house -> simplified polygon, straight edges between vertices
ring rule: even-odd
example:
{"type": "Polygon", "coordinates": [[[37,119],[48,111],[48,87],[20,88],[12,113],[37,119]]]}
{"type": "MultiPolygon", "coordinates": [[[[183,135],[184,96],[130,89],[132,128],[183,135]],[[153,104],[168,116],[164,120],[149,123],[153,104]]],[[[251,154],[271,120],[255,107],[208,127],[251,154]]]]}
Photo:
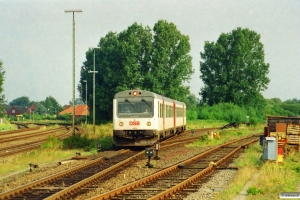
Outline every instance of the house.
{"type": "Polygon", "coordinates": [[[21,115],[27,112],[28,108],[24,106],[11,106],[11,108],[7,111],[7,115],[10,116],[14,116],[21,115]]]}
{"type": "MultiPolygon", "coordinates": [[[[87,105],[83,104],[81,105],[76,105],[75,108],[75,117],[79,118],[80,117],[84,116],[89,115],[89,110],[87,105]]],[[[68,107],[64,110],[58,113],[58,115],[67,114],[73,115],[72,114],[73,110],[72,108],[74,107],[70,106],[68,107]]]]}
{"type": "Polygon", "coordinates": [[[4,115],[7,115],[7,113],[11,108],[12,106],[6,104],[2,104],[1,106],[2,112],[4,115]]]}

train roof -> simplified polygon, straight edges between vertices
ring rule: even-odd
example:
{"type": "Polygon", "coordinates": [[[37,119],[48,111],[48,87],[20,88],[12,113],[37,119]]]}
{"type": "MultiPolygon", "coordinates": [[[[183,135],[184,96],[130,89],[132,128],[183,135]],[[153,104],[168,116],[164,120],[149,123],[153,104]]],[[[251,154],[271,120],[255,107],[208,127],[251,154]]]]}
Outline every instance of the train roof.
{"type": "Polygon", "coordinates": [[[134,90],[127,90],[119,92],[115,94],[114,99],[119,98],[117,97],[122,97],[132,95],[133,97],[133,93],[136,92],[137,92],[137,96],[141,95],[144,96],[149,96],[153,97],[157,99],[163,99],[167,101],[175,101],[177,103],[183,103],[185,106],[185,103],[183,102],[181,102],[177,100],[172,99],[156,93],[149,91],[137,89],[132,89],[134,90]]]}

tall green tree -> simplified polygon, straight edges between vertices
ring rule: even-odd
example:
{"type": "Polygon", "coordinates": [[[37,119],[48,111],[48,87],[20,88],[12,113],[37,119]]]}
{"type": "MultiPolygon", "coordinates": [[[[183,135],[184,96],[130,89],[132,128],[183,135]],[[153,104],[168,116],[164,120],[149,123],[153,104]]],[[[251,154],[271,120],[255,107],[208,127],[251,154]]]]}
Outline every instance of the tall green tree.
{"type": "Polygon", "coordinates": [[[31,100],[30,102],[29,97],[25,96],[23,96],[12,100],[9,104],[9,105],[14,106],[14,105],[21,106],[28,106],[28,108],[31,104],[31,100]]]}
{"type": "Polygon", "coordinates": [[[192,110],[196,109],[199,103],[199,98],[198,100],[194,94],[190,94],[188,95],[187,96],[186,105],[187,109],[192,110]]]}
{"type": "Polygon", "coordinates": [[[266,89],[268,84],[270,81],[267,76],[269,72],[269,64],[265,62],[263,45],[260,41],[260,35],[254,31],[246,29],[238,28],[229,33],[222,33],[216,42],[210,42],[206,41],[204,47],[204,52],[199,52],[203,61],[200,62],[200,78],[204,81],[204,86],[199,93],[202,97],[202,102],[211,105],[221,102],[230,102],[242,106],[252,106],[254,107],[266,105],[261,92],[266,89]]]}
{"type": "MultiPolygon", "coordinates": [[[[123,31],[119,33],[110,32],[104,37],[100,39],[99,45],[100,49],[96,49],[95,54],[96,75],[95,92],[95,101],[96,116],[97,120],[112,120],[112,100],[115,93],[124,90],[137,88],[156,92],[166,96],[180,100],[186,99],[189,92],[189,87],[183,86],[183,82],[188,81],[193,71],[191,62],[191,58],[188,54],[190,50],[189,37],[181,34],[174,24],[161,20],[155,24],[153,31],[147,26],[145,27],[136,23],[133,24],[123,31]]],[[[94,56],[94,50],[88,50],[86,53],[86,60],[81,69],[81,75],[80,84],[86,84],[82,81],[87,79],[87,99],[90,110],[92,110],[93,92],[93,75],[88,73],[89,70],[93,70],[94,56]]],[[[82,97],[85,97],[85,90],[82,90],[82,97]]]]}
{"type": "Polygon", "coordinates": [[[62,110],[62,107],[57,101],[54,97],[50,96],[47,96],[45,100],[40,102],[48,111],[48,113],[50,113],[52,115],[56,114],[62,110]]]}
{"type": "Polygon", "coordinates": [[[151,64],[152,64],[151,70],[151,74],[153,77],[152,84],[153,82],[153,90],[168,97],[184,101],[189,94],[190,94],[188,86],[184,86],[183,83],[189,81],[191,74],[195,73],[192,67],[192,57],[188,53],[190,52],[190,48],[189,37],[181,33],[173,23],[169,23],[164,20],[159,20],[155,25],[153,29],[154,33],[154,39],[153,44],[151,64]]]}

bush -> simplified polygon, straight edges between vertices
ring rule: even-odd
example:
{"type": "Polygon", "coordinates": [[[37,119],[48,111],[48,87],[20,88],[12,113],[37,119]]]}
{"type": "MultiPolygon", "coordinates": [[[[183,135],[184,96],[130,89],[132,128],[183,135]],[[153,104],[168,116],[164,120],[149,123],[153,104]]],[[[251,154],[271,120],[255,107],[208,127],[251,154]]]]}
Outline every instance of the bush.
{"type": "Polygon", "coordinates": [[[264,123],[265,119],[264,111],[257,110],[251,107],[247,108],[238,106],[231,103],[221,103],[211,106],[200,106],[195,110],[188,110],[187,113],[187,119],[193,119],[194,121],[195,115],[197,115],[197,119],[204,120],[217,120],[229,122],[245,123],[249,123],[253,125],[257,125],[259,123],[264,123]]]}
{"type": "Polygon", "coordinates": [[[250,195],[254,195],[263,193],[262,192],[262,190],[258,189],[255,187],[250,187],[247,189],[247,193],[250,195]]]}
{"type": "Polygon", "coordinates": [[[112,147],[112,145],[111,138],[107,136],[103,138],[91,139],[87,138],[87,136],[83,136],[77,135],[76,136],[67,138],[63,140],[63,148],[66,149],[74,149],[72,148],[79,149],[83,149],[86,151],[92,151],[96,149],[96,143],[101,144],[102,149],[108,149],[112,147]]]}
{"type": "Polygon", "coordinates": [[[58,115],[57,118],[59,120],[70,121],[71,120],[70,115],[71,114],[61,114],[63,115],[58,115]]]}
{"type": "Polygon", "coordinates": [[[93,142],[93,140],[91,139],[89,139],[85,136],[75,135],[74,137],[70,137],[63,140],[63,148],[67,149],[70,148],[68,149],[77,148],[85,148],[89,147],[90,148],[94,147],[93,142]]]}
{"type": "Polygon", "coordinates": [[[186,112],[186,116],[187,120],[196,120],[198,116],[197,115],[197,111],[195,110],[187,110],[186,112]]]}
{"type": "Polygon", "coordinates": [[[40,148],[43,149],[57,149],[61,148],[62,143],[58,138],[54,137],[48,137],[47,141],[46,142],[42,144],[40,148]]]}

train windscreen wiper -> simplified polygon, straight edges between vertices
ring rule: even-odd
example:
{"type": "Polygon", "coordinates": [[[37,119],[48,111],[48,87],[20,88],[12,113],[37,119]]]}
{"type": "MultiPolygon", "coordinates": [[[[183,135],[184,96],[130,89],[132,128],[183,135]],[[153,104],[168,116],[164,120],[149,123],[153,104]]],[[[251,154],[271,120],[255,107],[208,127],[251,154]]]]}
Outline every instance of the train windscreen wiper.
{"type": "Polygon", "coordinates": [[[142,100],[144,102],[151,108],[151,106],[143,97],[142,100]]]}
{"type": "Polygon", "coordinates": [[[126,97],[125,101],[129,103],[133,108],[134,106],[126,97]]]}

